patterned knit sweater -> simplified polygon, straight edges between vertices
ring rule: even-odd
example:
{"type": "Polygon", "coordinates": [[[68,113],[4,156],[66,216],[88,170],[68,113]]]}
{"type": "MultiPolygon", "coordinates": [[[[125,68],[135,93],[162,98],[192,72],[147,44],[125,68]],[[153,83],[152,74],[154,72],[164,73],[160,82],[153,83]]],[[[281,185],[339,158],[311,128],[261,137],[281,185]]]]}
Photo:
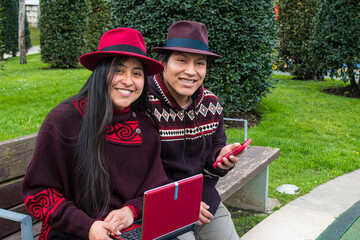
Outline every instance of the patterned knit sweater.
{"type": "MultiPolygon", "coordinates": [[[[74,181],[74,167],[76,143],[87,103],[85,99],[69,103],[63,103],[54,108],[47,116],[39,132],[35,152],[24,179],[22,189],[22,195],[26,206],[29,212],[43,223],[40,239],[49,239],[52,229],[76,235],[84,239],[88,239],[89,229],[95,220],[80,209],[75,204],[79,198],[78,190],[82,187],[74,181]]],[[[132,111],[130,107],[127,111],[114,111],[112,126],[107,127],[106,146],[107,156],[113,191],[110,200],[110,210],[118,209],[127,204],[131,206],[140,217],[142,214],[143,192],[166,183],[168,179],[164,171],[160,157],[160,139],[154,122],[145,114],[132,111]]]]}
{"type": "Polygon", "coordinates": [[[204,183],[202,201],[206,202],[210,207],[210,212],[214,214],[220,202],[220,197],[215,187],[219,177],[223,176],[228,172],[213,168],[212,165],[220,151],[226,144],[227,138],[223,126],[223,109],[219,98],[202,86],[193,94],[193,103],[188,109],[184,110],[178,105],[166,87],[161,74],[148,78],[150,89],[149,98],[153,108],[153,112],[158,121],[159,129],[161,140],[161,156],[166,173],[170,179],[177,180],[188,177],[195,174],[204,173],[204,183]]]}

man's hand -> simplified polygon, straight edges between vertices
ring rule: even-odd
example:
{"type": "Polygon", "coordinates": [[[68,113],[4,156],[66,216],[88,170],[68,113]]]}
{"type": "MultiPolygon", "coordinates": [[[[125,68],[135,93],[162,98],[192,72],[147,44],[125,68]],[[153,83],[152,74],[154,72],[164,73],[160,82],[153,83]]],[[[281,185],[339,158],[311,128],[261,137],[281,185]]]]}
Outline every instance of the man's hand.
{"type": "Polygon", "coordinates": [[[200,226],[204,224],[211,223],[209,222],[213,219],[213,215],[208,211],[209,207],[206,203],[201,201],[200,211],[198,225],[200,226]]]}
{"type": "MultiPolygon", "coordinates": [[[[217,167],[222,170],[228,170],[233,167],[234,167],[237,162],[238,164],[239,158],[239,156],[242,154],[243,150],[242,152],[234,156],[230,155],[229,159],[223,158],[223,162],[222,163],[218,163],[217,167]]],[[[239,143],[232,143],[234,144],[227,145],[221,149],[219,156],[217,160],[222,156],[223,156],[241,144],[239,143]]]]}
{"type": "Polygon", "coordinates": [[[118,235],[120,234],[122,229],[124,229],[128,227],[132,224],[134,220],[134,216],[133,212],[129,206],[125,206],[120,209],[115,210],[111,211],[105,219],[104,222],[108,223],[111,227],[111,235],[118,235]]]}

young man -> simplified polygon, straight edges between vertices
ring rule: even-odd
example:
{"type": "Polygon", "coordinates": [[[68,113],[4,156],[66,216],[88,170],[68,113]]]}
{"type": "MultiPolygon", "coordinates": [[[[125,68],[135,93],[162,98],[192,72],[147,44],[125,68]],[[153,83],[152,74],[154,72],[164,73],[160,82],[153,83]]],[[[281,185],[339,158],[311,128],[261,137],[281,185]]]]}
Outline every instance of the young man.
{"type": "Polygon", "coordinates": [[[199,173],[204,173],[204,186],[199,221],[199,227],[194,232],[178,237],[182,239],[231,239],[239,239],[234,227],[230,213],[222,203],[215,186],[219,178],[225,175],[238,161],[237,156],[231,156],[229,160],[224,159],[223,164],[218,164],[215,169],[212,165],[218,158],[236,147],[239,143],[226,145],[226,137],[223,125],[223,109],[219,98],[202,86],[207,72],[207,65],[209,60],[222,57],[208,50],[208,35],[206,26],[200,22],[180,21],[172,24],[169,28],[165,47],[157,47],[152,49],[159,53],[159,59],[165,67],[164,72],[148,78],[150,88],[149,98],[153,108],[153,112],[158,121],[161,143],[161,155],[164,167],[170,179],[177,180],[199,173]]]}

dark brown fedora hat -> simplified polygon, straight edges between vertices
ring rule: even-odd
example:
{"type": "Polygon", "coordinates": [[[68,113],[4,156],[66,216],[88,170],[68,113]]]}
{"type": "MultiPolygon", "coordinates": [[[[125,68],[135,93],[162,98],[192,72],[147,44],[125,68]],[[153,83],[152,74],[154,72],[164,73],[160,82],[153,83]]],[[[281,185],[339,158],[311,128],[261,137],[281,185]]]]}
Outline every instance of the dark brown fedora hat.
{"type": "Polygon", "coordinates": [[[158,52],[162,52],[166,50],[169,50],[185,52],[201,54],[206,55],[210,58],[214,59],[223,58],[219,55],[209,51],[208,42],[208,34],[206,26],[203,23],[190,21],[179,21],[174,23],[169,27],[165,47],[156,47],[152,48],[153,51],[158,52]]]}
{"type": "Polygon", "coordinates": [[[98,50],[97,52],[93,52],[87,53],[83,55],[79,58],[80,63],[86,68],[92,71],[94,70],[98,62],[104,58],[112,56],[125,56],[134,57],[140,60],[146,65],[146,69],[147,75],[153,75],[159,73],[163,71],[164,67],[161,63],[146,56],[146,51],[145,42],[143,37],[140,32],[134,29],[130,28],[117,28],[108,31],[104,33],[100,40],[98,50]]]}

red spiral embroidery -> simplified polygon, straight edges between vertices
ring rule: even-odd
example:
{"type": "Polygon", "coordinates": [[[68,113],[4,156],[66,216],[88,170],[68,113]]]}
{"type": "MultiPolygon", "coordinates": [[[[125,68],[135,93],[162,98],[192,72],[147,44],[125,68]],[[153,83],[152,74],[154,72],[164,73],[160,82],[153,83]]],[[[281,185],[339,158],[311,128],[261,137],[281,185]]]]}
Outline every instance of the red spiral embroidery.
{"type": "Polygon", "coordinates": [[[141,138],[140,130],[138,121],[129,121],[128,123],[122,124],[118,123],[108,127],[107,130],[107,134],[106,138],[109,142],[110,141],[118,143],[137,144],[141,144],[142,141],[141,138]]]}
{"type": "Polygon", "coordinates": [[[51,230],[51,226],[47,224],[43,223],[42,226],[41,231],[39,236],[39,240],[44,240],[48,239],[50,234],[49,234],[51,230]]]}
{"type": "MultiPolygon", "coordinates": [[[[124,144],[140,144],[142,143],[141,134],[138,121],[130,121],[122,124],[118,123],[107,127],[107,134],[106,139],[111,142],[119,143],[124,144]]],[[[73,101],[74,106],[76,107],[82,116],[83,118],[84,116],[87,104],[87,100],[85,97],[84,99],[78,100],[73,101]]]]}
{"type": "Polygon", "coordinates": [[[27,209],[31,214],[42,222],[42,227],[40,237],[39,239],[47,239],[48,236],[51,229],[51,220],[54,216],[52,215],[60,204],[62,202],[66,199],[64,197],[57,189],[46,189],[33,196],[27,196],[24,202],[27,209]]]}
{"type": "Polygon", "coordinates": [[[82,116],[83,117],[84,117],[86,108],[87,106],[87,99],[85,98],[86,99],[77,100],[73,101],[74,106],[76,107],[82,116]]]}

